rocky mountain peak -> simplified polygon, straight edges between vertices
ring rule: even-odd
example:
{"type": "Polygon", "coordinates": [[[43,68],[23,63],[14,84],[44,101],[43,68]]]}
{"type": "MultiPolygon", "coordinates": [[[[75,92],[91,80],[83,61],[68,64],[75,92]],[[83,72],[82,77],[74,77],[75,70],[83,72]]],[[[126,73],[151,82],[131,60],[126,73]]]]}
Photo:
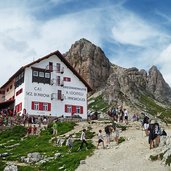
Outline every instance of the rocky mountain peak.
{"type": "Polygon", "coordinates": [[[109,78],[111,68],[111,64],[108,59],[105,55],[101,48],[100,48],[93,44],[89,41],[83,38],[78,41],[77,41],[73,44],[68,52],[64,54],[64,55],[71,64],[80,74],[90,85],[94,90],[99,89],[97,88],[105,86],[108,76],[109,78]]]}
{"type": "Polygon", "coordinates": [[[171,90],[169,86],[165,81],[161,73],[156,66],[152,66],[149,70],[149,74],[147,78],[147,90],[154,95],[155,99],[156,99],[162,102],[168,101],[171,102],[171,90]]]}
{"type": "Polygon", "coordinates": [[[100,89],[103,94],[103,98],[110,103],[115,102],[126,99],[126,101],[137,102],[142,95],[147,95],[158,101],[163,103],[167,103],[171,104],[171,89],[164,79],[162,75],[156,66],[153,66],[150,68],[148,73],[143,69],[140,70],[135,67],[129,68],[124,68],[114,64],[111,64],[109,60],[105,55],[102,49],[98,47],[86,39],[82,38],[74,43],[68,51],[64,55],[71,64],[89,84],[93,89],[95,93],[100,89]]]}

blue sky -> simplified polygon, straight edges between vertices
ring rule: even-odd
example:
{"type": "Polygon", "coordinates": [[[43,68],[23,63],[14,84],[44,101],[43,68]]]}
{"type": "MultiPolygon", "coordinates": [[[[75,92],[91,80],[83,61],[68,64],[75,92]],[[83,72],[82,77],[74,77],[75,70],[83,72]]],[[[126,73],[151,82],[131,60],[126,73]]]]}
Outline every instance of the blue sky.
{"type": "Polygon", "coordinates": [[[28,0],[6,0],[4,1],[0,1],[0,21],[1,25],[0,30],[0,57],[3,62],[3,65],[1,61],[0,74],[0,85],[4,84],[7,79],[22,66],[35,60],[56,50],[58,50],[62,53],[66,52],[74,42],[82,38],[86,38],[93,43],[102,48],[106,55],[110,60],[113,63],[126,68],[135,67],[148,70],[152,65],[156,65],[160,70],[166,80],[171,86],[171,74],[170,70],[171,62],[171,1],[169,0],[95,0],[28,0]]]}

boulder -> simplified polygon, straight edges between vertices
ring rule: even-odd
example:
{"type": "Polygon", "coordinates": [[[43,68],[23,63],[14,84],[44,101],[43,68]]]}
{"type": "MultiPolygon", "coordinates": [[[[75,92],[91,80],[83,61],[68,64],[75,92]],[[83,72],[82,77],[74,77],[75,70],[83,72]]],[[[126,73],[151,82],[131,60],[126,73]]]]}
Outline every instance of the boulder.
{"type": "Polygon", "coordinates": [[[4,169],[3,171],[18,171],[18,167],[14,165],[7,165],[4,169]]]}

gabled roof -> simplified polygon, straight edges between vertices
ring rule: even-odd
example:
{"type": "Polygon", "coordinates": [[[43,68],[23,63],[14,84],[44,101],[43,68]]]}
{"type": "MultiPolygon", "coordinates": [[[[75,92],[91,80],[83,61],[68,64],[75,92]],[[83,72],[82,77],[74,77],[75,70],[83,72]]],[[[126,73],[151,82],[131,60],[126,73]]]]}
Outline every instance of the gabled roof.
{"type": "Polygon", "coordinates": [[[53,52],[43,57],[38,59],[38,60],[32,62],[26,65],[21,67],[16,73],[12,75],[9,79],[4,85],[0,87],[0,89],[2,89],[8,84],[21,72],[26,68],[29,67],[34,64],[37,63],[41,62],[41,61],[50,57],[53,55],[57,55],[62,62],[78,77],[84,84],[88,89],[88,91],[91,91],[92,89],[89,85],[80,75],[63,56],[59,51],[54,51],[56,52],[53,52]]]}

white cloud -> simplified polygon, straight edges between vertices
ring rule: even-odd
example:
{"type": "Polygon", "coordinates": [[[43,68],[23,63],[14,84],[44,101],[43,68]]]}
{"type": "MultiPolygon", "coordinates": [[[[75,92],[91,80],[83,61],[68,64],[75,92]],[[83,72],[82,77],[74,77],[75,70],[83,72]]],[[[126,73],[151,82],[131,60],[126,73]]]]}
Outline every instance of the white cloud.
{"type": "MultiPolygon", "coordinates": [[[[69,50],[71,44],[83,37],[89,40],[98,46],[103,47],[103,40],[113,42],[119,47],[111,49],[115,55],[111,55],[110,59],[112,62],[124,67],[136,66],[139,68],[143,68],[147,69],[151,65],[156,64],[156,65],[160,64],[161,70],[167,80],[171,84],[171,76],[169,76],[168,67],[171,62],[169,56],[171,49],[169,46],[167,50],[166,47],[171,38],[150,23],[144,20],[122,7],[124,1],[121,3],[114,6],[105,5],[100,8],[95,8],[67,15],[57,16],[45,21],[36,19],[33,15],[34,10],[40,10],[46,7],[45,4],[41,4],[33,5],[34,0],[30,2],[34,8],[28,8],[25,3],[29,2],[25,0],[23,4],[18,3],[17,5],[5,8],[4,9],[0,3],[0,23],[3,23],[0,28],[0,35],[1,39],[0,44],[1,60],[3,60],[3,65],[1,66],[0,79],[0,85],[4,84],[7,79],[23,65],[28,63],[53,51],[58,50],[63,53],[69,50]],[[124,46],[129,46],[131,47],[124,48],[124,46]]],[[[59,4],[64,2],[60,0],[52,0],[45,3],[50,6],[49,2],[59,4]]]]}
{"type": "Polygon", "coordinates": [[[91,10],[73,14],[71,15],[64,15],[60,17],[57,17],[51,20],[45,21],[39,21],[34,18],[30,15],[21,9],[20,11],[12,11],[13,15],[8,14],[8,10],[0,13],[1,17],[0,18],[0,22],[4,23],[0,29],[1,41],[0,40],[1,61],[3,58],[3,65],[1,68],[2,71],[7,70],[6,74],[0,71],[0,83],[1,85],[15,72],[23,65],[32,62],[33,58],[36,59],[48,54],[54,51],[59,50],[63,53],[69,50],[71,44],[83,37],[88,39],[99,46],[101,45],[100,33],[96,31],[98,28],[99,23],[99,19],[94,18],[93,20],[89,20],[93,12],[91,10]]]}

